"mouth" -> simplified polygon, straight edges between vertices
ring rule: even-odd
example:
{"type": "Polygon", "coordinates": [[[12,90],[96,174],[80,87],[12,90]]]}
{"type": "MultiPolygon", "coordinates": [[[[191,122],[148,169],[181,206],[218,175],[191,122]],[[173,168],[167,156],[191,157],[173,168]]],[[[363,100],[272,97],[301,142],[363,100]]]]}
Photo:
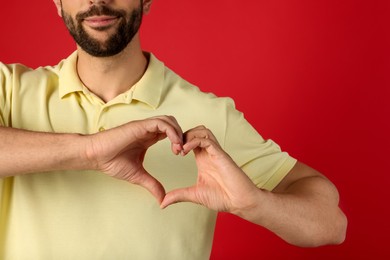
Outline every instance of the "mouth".
{"type": "Polygon", "coordinates": [[[100,16],[91,16],[84,19],[83,18],[83,23],[84,23],[89,27],[95,29],[101,30],[103,28],[108,28],[116,24],[119,19],[119,17],[115,16],[109,16],[104,15],[100,16]]]}

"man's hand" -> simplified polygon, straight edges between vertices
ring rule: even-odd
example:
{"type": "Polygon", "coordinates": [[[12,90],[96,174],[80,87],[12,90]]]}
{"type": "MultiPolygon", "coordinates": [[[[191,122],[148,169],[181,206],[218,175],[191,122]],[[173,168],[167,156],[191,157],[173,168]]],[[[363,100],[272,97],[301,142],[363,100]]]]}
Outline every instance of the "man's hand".
{"type": "Polygon", "coordinates": [[[146,152],[149,147],[161,140],[168,137],[171,143],[171,149],[173,153],[177,155],[181,153],[183,144],[182,131],[175,118],[168,116],[161,116],[143,120],[135,121],[126,124],[119,127],[95,134],[90,136],[90,141],[85,155],[92,164],[93,169],[101,171],[110,176],[136,184],[144,187],[152,193],[160,203],[165,195],[165,191],[160,182],[153,177],[144,169],[143,164],[144,157],[146,152]]]}
{"type": "Polygon", "coordinates": [[[258,189],[242,170],[238,167],[228,154],[221,148],[211,131],[202,126],[200,126],[186,132],[184,136],[185,143],[183,147],[185,155],[191,151],[194,152],[198,169],[198,177],[197,182],[194,186],[173,190],[166,195],[161,205],[164,208],[174,203],[181,202],[191,202],[203,205],[211,209],[218,211],[234,212],[243,207],[251,207],[248,203],[257,197],[258,189]]]}
{"type": "Polygon", "coordinates": [[[211,132],[203,127],[197,127],[185,133],[184,155],[193,150],[195,155],[198,171],[198,180],[194,186],[175,190],[167,193],[161,204],[162,209],[176,202],[191,202],[203,205],[210,209],[229,212],[258,225],[265,227],[279,236],[289,243],[300,246],[315,246],[341,243],[345,238],[347,221],[345,216],[338,206],[338,192],[332,183],[315,170],[303,164],[298,162],[273,192],[258,189],[247,176],[222,149],[211,132]]]}

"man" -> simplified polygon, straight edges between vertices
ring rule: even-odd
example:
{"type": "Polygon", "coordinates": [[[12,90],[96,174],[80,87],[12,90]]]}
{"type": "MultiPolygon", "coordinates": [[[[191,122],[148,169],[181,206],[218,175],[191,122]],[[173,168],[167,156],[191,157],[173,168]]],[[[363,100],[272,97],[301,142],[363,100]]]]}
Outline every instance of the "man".
{"type": "Polygon", "coordinates": [[[153,55],[142,51],[138,33],[143,14],[150,11],[152,0],[54,0],[58,10],[77,44],[77,51],[56,66],[32,70],[20,65],[0,65],[0,134],[2,142],[0,149],[0,207],[0,257],[6,259],[203,259],[209,258],[217,211],[229,212],[272,231],[289,243],[300,246],[315,246],[341,243],[345,238],[346,219],[338,206],[338,193],[333,184],[318,172],[291,157],[270,140],[264,140],[246,121],[231,100],[203,93],[168,69],[153,55]]]}

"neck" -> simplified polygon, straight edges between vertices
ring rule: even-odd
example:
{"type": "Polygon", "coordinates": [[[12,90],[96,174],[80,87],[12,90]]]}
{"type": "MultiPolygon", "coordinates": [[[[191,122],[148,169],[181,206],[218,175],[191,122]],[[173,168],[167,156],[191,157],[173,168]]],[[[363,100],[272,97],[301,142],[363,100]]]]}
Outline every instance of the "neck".
{"type": "Polygon", "coordinates": [[[120,53],[114,56],[108,57],[95,57],[90,55],[78,47],[78,55],[77,68],[78,74],[81,80],[86,87],[105,102],[108,102],[120,94],[128,90],[142,77],[147,65],[147,60],[141,49],[138,37],[136,36],[130,44],[120,53]]]}

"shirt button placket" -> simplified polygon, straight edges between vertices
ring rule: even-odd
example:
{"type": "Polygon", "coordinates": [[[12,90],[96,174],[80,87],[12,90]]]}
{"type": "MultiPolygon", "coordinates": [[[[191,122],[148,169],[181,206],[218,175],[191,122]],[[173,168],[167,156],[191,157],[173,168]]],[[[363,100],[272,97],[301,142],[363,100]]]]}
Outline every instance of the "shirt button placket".
{"type": "Polygon", "coordinates": [[[106,130],[106,126],[105,128],[104,123],[105,114],[108,110],[108,108],[106,107],[102,107],[102,109],[100,111],[97,124],[98,128],[98,131],[101,132],[106,130]]]}

